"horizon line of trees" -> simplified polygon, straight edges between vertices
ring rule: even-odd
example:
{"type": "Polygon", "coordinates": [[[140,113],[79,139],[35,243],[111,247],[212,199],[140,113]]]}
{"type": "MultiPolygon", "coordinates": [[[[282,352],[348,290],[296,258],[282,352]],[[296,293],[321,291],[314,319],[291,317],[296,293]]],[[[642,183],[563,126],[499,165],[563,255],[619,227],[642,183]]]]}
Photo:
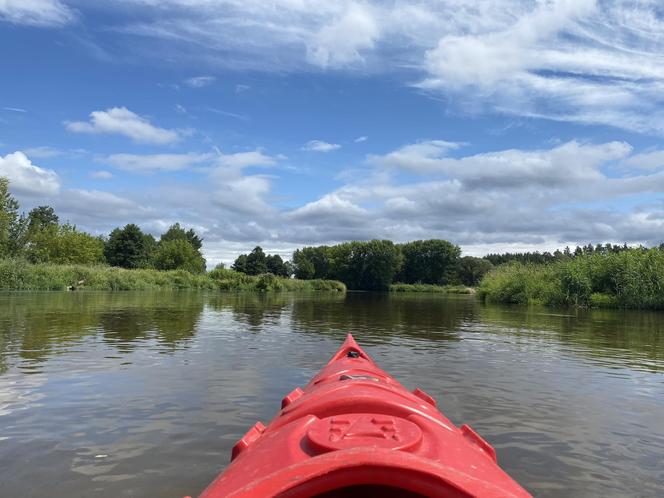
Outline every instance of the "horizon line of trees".
{"type": "MultiPolygon", "coordinates": [[[[489,254],[483,257],[462,256],[460,247],[446,240],[430,239],[398,244],[388,240],[354,241],[334,245],[308,246],[295,250],[290,261],[285,261],[278,254],[266,254],[259,245],[248,254],[241,254],[232,265],[233,270],[250,275],[271,274],[286,278],[340,280],[350,289],[385,290],[393,283],[446,285],[459,284],[474,286],[493,268],[513,261],[542,264],[569,259],[588,254],[614,254],[630,249],[626,244],[591,244],[556,251],[489,254]]],[[[192,229],[187,230],[178,223],[174,224],[157,239],[133,223],[113,229],[107,237],[91,235],[78,229],[70,223],[61,223],[53,208],[45,205],[36,207],[27,214],[19,212],[19,202],[9,193],[9,180],[0,176],[0,257],[22,257],[32,263],[77,264],[105,264],[126,268],[152,268],[160,270],[184,269],[192,273],[206,273],[206,262],[201,251],[203,239],[192,229]]],[[[658,248],[664,251],[664,243],[658,248]]]]}

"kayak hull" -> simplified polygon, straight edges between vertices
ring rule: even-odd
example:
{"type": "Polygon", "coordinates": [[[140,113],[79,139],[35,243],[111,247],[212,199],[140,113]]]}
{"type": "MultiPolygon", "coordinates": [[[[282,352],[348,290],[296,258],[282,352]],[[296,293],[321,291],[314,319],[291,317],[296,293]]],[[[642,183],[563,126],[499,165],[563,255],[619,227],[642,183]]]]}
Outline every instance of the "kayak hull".
{"type": "Polygon", "coordinates": [[[201,493],[200,498],[222,498],[275,497],[281,498],[377,496],[450,498],[455,497],[530,497],[528,493],[498,466],[494,449],[466,424],[458,428],[437,409],[435,401],[420,388],[410,392],[380,368],[349,334],[342,346],[322,370],[303,388],[296,388],[282,400],[282,408],[267,427],[258,421],[233,447],[231,464],[201,493]]]}

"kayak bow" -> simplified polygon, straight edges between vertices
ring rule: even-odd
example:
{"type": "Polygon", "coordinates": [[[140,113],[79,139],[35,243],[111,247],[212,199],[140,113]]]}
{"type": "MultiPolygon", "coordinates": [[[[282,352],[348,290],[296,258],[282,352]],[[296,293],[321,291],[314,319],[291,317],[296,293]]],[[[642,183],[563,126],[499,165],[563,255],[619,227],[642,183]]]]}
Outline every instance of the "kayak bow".
{"type": "Polygon", "coordinates": [[[295,498],[314,497],[324,498],[365,496],[454,498],[461,497],[531,497],[528,493],[497,465],[495,450],[466,424],[457,429],[437,408],[435,400],[419,388],[410,392],[376,365],[349,333],[341,348],[304,389],[297,388],[283,398],[281,410],[267,427],[258,421],[233,447],[231,463],[202,494],[199,498],[234,498],[263,497],[295,498]]]}

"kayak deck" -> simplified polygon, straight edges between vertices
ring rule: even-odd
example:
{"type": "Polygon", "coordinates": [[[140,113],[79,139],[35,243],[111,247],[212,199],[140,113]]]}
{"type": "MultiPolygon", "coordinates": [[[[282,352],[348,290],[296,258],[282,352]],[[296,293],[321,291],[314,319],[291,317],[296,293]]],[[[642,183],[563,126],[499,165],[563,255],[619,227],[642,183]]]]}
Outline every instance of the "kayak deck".
{"type": "Polygon", "coordinates": [[[230,466],[214,480],[199,497],[204,498],[237,498],[260,497],[297,498],[311,497],[326,498],[372,496],[408,498],[495,497],[530,497],[528,493],[497,465],[495,450],[466,424],[457,429],[436,407],[436,402],[420,388],[410,392],[380,368],[349,334],[342,346],[322,370],[303,388],[297,388],[282,399],[282,408],[267,427],[258,421],[234,446],[230,466]]]}

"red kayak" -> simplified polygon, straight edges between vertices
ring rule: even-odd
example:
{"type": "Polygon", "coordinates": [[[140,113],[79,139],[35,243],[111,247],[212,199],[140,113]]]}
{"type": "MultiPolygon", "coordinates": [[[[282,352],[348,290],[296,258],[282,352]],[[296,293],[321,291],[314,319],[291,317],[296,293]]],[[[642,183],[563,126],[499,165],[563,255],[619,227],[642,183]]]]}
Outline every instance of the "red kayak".
{"type": "Polygon", "coordinates": [[[437,408],[435,401],[419,388],[410,392],[376,365],[349,334],[340,349],[304,389],[298,387],[283,399],[281,410],[267,427],[258,421],[233,447],[230,465],[201,493],[200,498],[229,498],[268,497],[290,498],[377,497],[429,497],[433,498],[482,497],[531,497],[528,493],[497,465],[495,450],[466,424],[457,429],[437,408]]]}

